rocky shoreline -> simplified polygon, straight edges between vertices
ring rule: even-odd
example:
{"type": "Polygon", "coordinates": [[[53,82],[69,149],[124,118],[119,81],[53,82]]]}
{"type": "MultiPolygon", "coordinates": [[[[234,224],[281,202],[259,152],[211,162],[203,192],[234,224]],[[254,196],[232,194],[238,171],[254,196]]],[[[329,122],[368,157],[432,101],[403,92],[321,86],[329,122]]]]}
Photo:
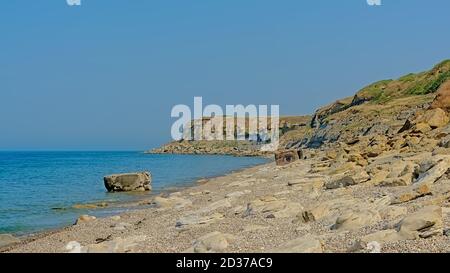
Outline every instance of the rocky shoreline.
{"type": "MultiPolygon", "coordinates": [[[[157,196],[148,201],[151,207],[101,219],[87,218],[76,225],[8,247],[7,252],[204,252],[427,252],[450,252],[450,241],[448,237],[450,222],[448,201],[450,197],[450,181],[447,175],[450,156],[445,154],[432,156],[428,145],[416,147],[417,151],[381,148],[379,154],[366,154],[370,146],[365,142],[374,143],[374,139],[357,139],[349,144],[341,143],[342,151],[338,149],[304,150],[304,159],[282,166],[270,163],[204,181],[195,186],[174,193],[157,196]],[[355,156],[358,150],[362,153],[361,157],[355,156]]],[[[443,135],[448,130],[440,128],[421,136],[428,139],[443,135]]],[[[416,134],[409,130],[406,134],[416,134]]]]}
{"type": "MultiPolygon", "coordinates": [[[[288,252],[301,253],[370,252],[450,252],[450,90],[450,61],[444,61],[427,72],[407,75],[396,80],[388,80],[375,83],[359,91],[355,96],[341,100],[321,108],[305,124],[304,119],[285,119],[280,145],[288,150],[277,153],[275,162],[250,168],[224,176],[210,179],[192,187],[154,197],[142,203],[150,207],[102,219],[84,216],[75,225],[53,233],[12,245],[2,251],[11,252],[185,252],[288,252]]],[[[151,152],[164,153],[221,154],[258,155],[248,143],[184,142],[171,143],[151,152]]]]}

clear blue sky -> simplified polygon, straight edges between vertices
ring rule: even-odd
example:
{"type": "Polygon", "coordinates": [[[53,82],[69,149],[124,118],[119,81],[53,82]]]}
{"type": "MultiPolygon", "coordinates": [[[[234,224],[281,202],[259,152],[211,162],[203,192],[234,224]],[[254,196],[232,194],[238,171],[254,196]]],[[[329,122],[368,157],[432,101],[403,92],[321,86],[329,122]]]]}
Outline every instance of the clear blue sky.
{"type": "Polygon", "coordinates": [[[229,104],[279,104],[282,115],[312,113],[315,108],[341,97],[351,95],[366,84],[385,78],[394,78],[406,73],[425,70],[443,59],[450,58],[450,0],[383,0],[382,7],[369,7],[364,0],[280,0],[82,0],[82,7],[68,7],[65,0],[16,0],[0,2],[0,150],[35,149],[80,149],[89,150],[128,149],[139,150],[153,147],[170,140],[171,109],[174,104],[193,104],[193,96],[204,96],[204,103],[229,104]]]}

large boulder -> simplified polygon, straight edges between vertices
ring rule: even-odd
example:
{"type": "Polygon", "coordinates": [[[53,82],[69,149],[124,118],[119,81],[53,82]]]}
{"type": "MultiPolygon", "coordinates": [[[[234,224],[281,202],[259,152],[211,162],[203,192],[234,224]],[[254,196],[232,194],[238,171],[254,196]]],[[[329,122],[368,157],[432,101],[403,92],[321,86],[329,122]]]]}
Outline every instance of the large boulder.
{"type": "Polygon", "coordinates": [[[438,206],[428,206],[414,213],[409,215],[402,220],[398,225],[398,232],[408,236],[412,238],[427,238],[436,235],[443,235],[443,221],[442,208],[438,206]]]}
{"type": "Polygon", "coordinates": [[[104,177],[104,182],[106,189],[110,192],[116,192],[139,191],[151,191],[151,174],[148,172],[142,172],[140,173],[136,173],[116,174],[104,177]]]}
{"type": "Polygon", "coordinates": [[[428,110],[416,120],[416,123],[425,123],[429,125],[432,129],[443,127],[449,123],[449,118],[446,112],[440,108],[436,108],[434,109],[428,110]]]}
{"type": "Polygon", "coordinates": [[[438,90],[437,93],[436,97],[433,102],[431,106],[432,109],[440,108],[448,112],[450,112],[450,80],[449,80],[444,83],[441,86],[438,90]]]}

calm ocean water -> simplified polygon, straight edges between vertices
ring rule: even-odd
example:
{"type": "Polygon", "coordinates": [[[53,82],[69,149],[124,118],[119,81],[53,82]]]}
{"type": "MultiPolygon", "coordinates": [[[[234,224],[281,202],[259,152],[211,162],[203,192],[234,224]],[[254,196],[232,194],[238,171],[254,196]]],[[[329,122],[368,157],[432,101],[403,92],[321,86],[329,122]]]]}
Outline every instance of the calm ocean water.
{"type": "Polygon", "coordinates": [[[267,162],[264,158],[243,158],[226,156],[176,155],[148,155],[136,152],[0,152],[0,233],[8,233],[23,234],[70,225],[79,215],[87,213],[91,215],[101,216],[119,212],[124,209],[113,205],[101,210],[76,210],[71,207],[76,204],[101,202],[105,201],[109,203],[120,203],[146,197],[172,187],[180,187],[192,185],[197,179],[221,175],[231,171],[267,162]],[[153,192],[142,194],[118,193],[106,193],[103,182],[103,176],[115,173],[132,172],[147,170],[151,172],[153,177],[153,192]]]}

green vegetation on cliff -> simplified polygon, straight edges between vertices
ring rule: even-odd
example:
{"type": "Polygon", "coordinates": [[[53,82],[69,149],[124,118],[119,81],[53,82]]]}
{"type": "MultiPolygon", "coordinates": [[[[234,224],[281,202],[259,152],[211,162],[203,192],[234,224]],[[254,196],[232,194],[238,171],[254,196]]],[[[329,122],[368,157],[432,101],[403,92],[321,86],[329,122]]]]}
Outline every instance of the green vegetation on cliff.
{"type": "Polygon", "coordinates": [[[374,103],[384,103],[390,100],[411,95],[424,95],[436,92],[439,87],[447,80],[450,79],[450,60],[446,60],[436,65],[432,70],[416,74],[412,73],[403,76],[396,80],[389,79],[377,82],[365,87],[358,92],[357,96],[373,102],[374,103]]]}

